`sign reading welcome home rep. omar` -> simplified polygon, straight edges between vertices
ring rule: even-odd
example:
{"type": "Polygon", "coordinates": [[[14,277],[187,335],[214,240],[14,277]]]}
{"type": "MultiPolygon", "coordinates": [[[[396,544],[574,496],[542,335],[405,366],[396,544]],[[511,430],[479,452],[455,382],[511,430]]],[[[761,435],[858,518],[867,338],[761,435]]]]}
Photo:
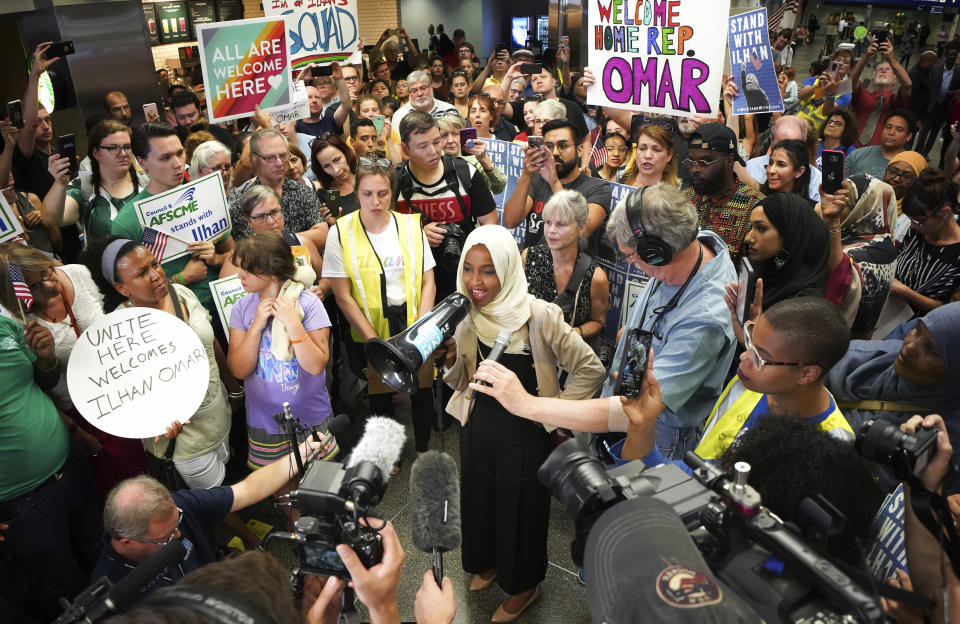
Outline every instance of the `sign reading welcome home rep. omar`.
{"type": "Polygon", "coordinates": [[[220,173],[214,172],[193,182],[139,201],[134,205],[140,224],[158,231],[166,236],[162,254],[153,253],[160,262],[167,262],[188,254],[187,243],[202,241],[217,241],[229,233],[231,226],[228,207],[220,173]]]}
{"type": "Polygon", "coordinates": [[[197,27],[198,41],[209,121],[216,122],[252,116],[257,106],[266,112],[291,103],[290,86],[291,80],[284,18],[254,18],[243,20],[202,25],[197,27]]]}
{"type": "Polygon", "coordinates": [[[690,117],[695,114],[717,115],[721,88],[726,44],[725,27],[729,11],[729,0],[588,0],[588,66],[593,70],[597,82],[588,89],[587,102],[591,104],[690,117]]]}
{"type": "Polygon", "coordinates": [[[199,338],[192,328],[172,314],[150,308],[135,307],[121,309],[100,318],[83,332],[71,351],[67,372],[67,385],[72,402],[88,422],[107,433],[126,438],[147,438],[163,434],[172,421],[188,421],[200,406],[206,393],[209,379],[209,366],[207,354],[199,338]]]}

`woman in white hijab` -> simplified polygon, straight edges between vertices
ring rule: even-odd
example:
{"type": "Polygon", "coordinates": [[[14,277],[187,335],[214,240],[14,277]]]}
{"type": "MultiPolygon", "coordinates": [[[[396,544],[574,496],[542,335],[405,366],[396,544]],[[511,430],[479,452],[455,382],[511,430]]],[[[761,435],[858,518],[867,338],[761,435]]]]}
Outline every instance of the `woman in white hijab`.
{"type": "Polygon", "coordinates": [[[471,301],[468,317],[457,328],[454,341],[447,341],[445,381],[455,390],[446,410],[461,421],[461,510],[463,538],[462,555],[464,570],[474,574],[470,587],[473,592],[491,586],[494,580],[511,596],[494,613],[492,622],[512,622],[540,596],[539,584],[545,576],[550,492],[537,480],[536,471],[551,451],[545,426],[518,417],[505,410],[494,398],[479,393],[472,399],[467,389],[479,362],[488,356],[500,331],[510,331],[511,341],[498,362],[515,372],[529,393],[578,400],[592,397],[603,383],[604,369],[594,352],[565,321],[560,307],[530,295],[518,248],[510,232],[499,225],[485,225],[474,230],[466,239],[459,265],[458,290],[471,301]],[[570,372],[566,387],[559,392],[558,365],[570,372]]]}

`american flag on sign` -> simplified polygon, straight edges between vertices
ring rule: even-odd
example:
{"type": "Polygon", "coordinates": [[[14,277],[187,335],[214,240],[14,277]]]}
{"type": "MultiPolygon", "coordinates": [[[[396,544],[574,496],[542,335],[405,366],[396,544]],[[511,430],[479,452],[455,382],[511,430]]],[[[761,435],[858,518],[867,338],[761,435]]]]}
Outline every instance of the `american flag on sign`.
{"type": "Polygon", "coordinates": [[[26,239],[19,235],[16,235],[10,239],[10,242],[14,242],[19,243],[25,246],[29,246],[29,244],[26,239]]]}
{"type": "Polygon", "coordinates": [[[800,15],[800,0],[781,0],[781,5],[768,16],[768,26],[769,32],[774,34],[780,29],[780,25],[785,13],[791,12],[798,16],[800,15]]]}
{"type": "Polygon", "coordinates": [[[603,136],[599,134],[593,145],[591,152],[591,163],[593,167],[598,169],[604,165],[608,158],[608,152],[603,142],[603,136]]]}
{"type": "Polygon", "coordinates": [[[16,263],[9,263],[8,267],[10,279],[12,283],[14,292],[16,298],[23,302],[23,303],[28,310],[33,302],[32,294],[27,284],[20,268],[16,263]]]}
{"type": "Polygon", "coordinates": [[[141,241],[142,245],[149,250],[155,259],[162,262],[163,256],[169,237],[168,235],[150,227],[145,227],[142,232],[141,241]]]}
{"type": "Polygon", "coordinates": [[[753,66],[755,70],[759,70],[762,66],[762,62],[756,52],[753,52],[751,56],[751,61],[753,66]]]}

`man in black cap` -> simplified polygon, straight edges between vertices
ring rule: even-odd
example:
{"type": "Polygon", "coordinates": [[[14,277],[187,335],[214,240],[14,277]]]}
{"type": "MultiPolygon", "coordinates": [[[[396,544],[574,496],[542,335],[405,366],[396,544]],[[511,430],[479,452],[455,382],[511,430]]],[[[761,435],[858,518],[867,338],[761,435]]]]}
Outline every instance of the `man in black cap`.
{"type": "Polygon", "coordinates": [[[737,137],[731,129],[719,123],[709,123],[699,127],[690,135],[688,155],[684,163],[689,170],[691,186],[684,188],[684,192],[697,209],[699,217],[699,228],[712,230],[727,243],[733,264],[738,266],[743,240],[749,228],[750,215],[754,207],[765,196],[741,182],[734,173],[734,163],[745,164],[737,149],[737,137]]]}

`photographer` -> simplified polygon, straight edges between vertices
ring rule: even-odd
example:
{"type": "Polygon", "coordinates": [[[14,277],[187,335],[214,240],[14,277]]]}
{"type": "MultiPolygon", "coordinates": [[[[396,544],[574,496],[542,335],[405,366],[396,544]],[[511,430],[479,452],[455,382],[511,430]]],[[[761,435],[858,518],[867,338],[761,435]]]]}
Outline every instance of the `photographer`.
{"type": "Polygon", "coordinates": [[[425,216],[424,229],[436,262],[436,299],[441,300],[456,290],[457,264],[463,242],[476,225],[498,224],[499,219],[493,197],[482,172],[462,159],[454,158],[444,154],[440,130],[434,117],[427,113],[414,110],[408,113],[399,124],[402,154],[407,160],[397,166],[397,181],[394,191],[397,211],[401,213],[421,213],[425,216]]]}
{"type": "MultiPolygon", "coordinates": [[[[950,561],[935,537],[921,523],[914,509],[909,485],[904,483],[906,507],[905,524],[905,537],[908,567],[914,591],[924,596],[935,599],[936,605],[930,621],[960,622],[960,581],[955,574],[950,561]],[[947,613],[942,612],[945,605],[947,613]]],[[[938,430],[936,448],[928,464],[918,475],[923,484],[932,492],[939,493],[951,467],[952,446],[943,419],[938,414],[924,416],[914,416],[900,426],[902,431],[913,434],[922,427],[926,429],[934,428],[938,430]]],[[[949,516],[946,521],[954,521],[949,516]]]]}
{"type": "Polygon", "coordinates": [[[889,112],[909,105],[912,91],[912,82],[907,72],[896,59],[892,43],[884,38],[883,42],[876,38],[871,42],[867,51],[857,62],[850,74],[850,79],[853,86],[852,106],[861,132],[855,146],[859,147],[879,144],[886,117],[889,112]],[[870,90],[866,89],[859,79],[868,61],[878,53],[884,57],[884,61],[875,68],[870,90]]]}

